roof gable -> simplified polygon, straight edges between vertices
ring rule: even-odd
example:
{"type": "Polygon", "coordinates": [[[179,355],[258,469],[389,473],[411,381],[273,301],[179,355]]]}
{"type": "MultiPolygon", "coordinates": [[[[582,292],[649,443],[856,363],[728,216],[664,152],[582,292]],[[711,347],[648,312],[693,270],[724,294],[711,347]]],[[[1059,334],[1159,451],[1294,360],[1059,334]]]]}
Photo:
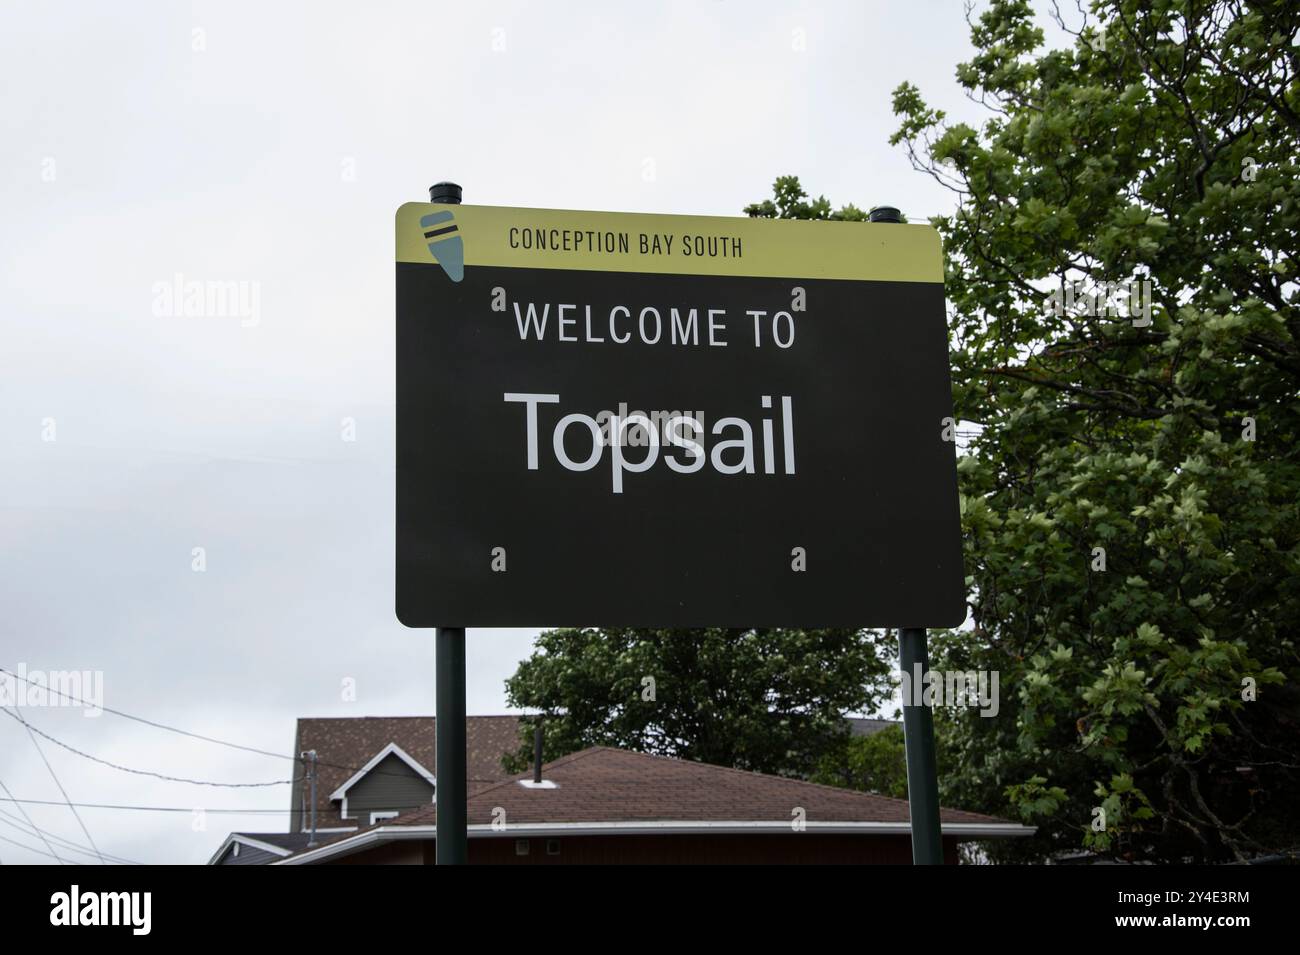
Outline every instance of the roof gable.
{"type": "Polygon", "coordinates": [[[436,786],[436,776],[408,754],[394,742],[390,742],[329,796],[330,800],[345,800],[348,791],[390,755],[399,759],[432,786],[436,786]]]}

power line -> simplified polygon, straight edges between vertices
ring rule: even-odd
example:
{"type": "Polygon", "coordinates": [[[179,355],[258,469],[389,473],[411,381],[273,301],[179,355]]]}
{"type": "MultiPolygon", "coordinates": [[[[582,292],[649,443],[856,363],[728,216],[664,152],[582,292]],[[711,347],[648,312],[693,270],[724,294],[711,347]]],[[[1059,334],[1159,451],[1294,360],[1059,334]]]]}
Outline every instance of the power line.
{"type": "Polygon", "coordinates": [[[33,731],[45,739],[66,750],[91,761],[123,772],[152,777],[165,781],[225,788],[256,788],[292,784],[300,780],[295,779],[253,783],[231,783],[210,781],[171,776],[151,771],[135,769],[110,762],[77,749],[48,734],[6,709],[0,708],[1,711],[27,726],[29,731],[33,731]]]}
{"type": "MultiPolygon", "coordinates": [[[[62,795],[70,810],[73,814],[90,844],[99,855],[99,851],[88,829],[61,783],[55,771],[42,750],[30,725],[19,716],[15,716],[27,728],[29,737],[62,795]]],[[[100,853],[100,863],[104,864],[104,859],[100,853]]]]}
{"type": "MultiPolygon", "coordinates": [[[[41,834],[42,840],[50,850],[53,857],[59,860],[60,864],[63,864],[63,860],[54,852],[53,847],[43,834],[41,834]]],[[[36,829],[35,825],[30,818],[22,804],[17,807],[29,825],[36,829]]],[[[0,780],[0,789],[3,789],[9,801],[18,802],[13,800],[12,793],[4,783],[3,780],[0,780]]]]}
{"type": "Polygon", "coordinates": [[[0,840],[25,849],[40,855],[56,859],[62,864],[67,865],[81,865],[82,863],[74,862],[69,862],[61,858],[56,854],[48,853],[34,847],[16,841],[0,835],[0,840]]]}
{"type": "MultiPolygon", "coordinates": [[[[167,731],[235,749],[275,758],[289,759],[295,762],[297,758],[202,735],[136,716],[105,706],[94,704],[94,708],[127,719],[167,731]]],[[[84,705],[91,705],[83,699],[50,687],[35,683],[1,666],[0,672],[13,677],[29,685],[38,686],[49,692],[84,705]]]]}
{"type": "MultiPolygon", "coordinates": [[[[92,704],[79,697],[27,679],[1,666],[0,672],[23,682],[82,705],[92,706],[97,710],[159,729],[207,742],[268,757],[298,762],[300,757],[260,749],[196,733],[127,713],[98,703],[92,704]]],[[[318,761],[318,765],[354,773],[363,768],[363,765],[349,765],[318,761]]],[[[407,776],[407,773],[394,773],[381,770],[376,767],[370,771],[376,775],[407,776]]],[[[299,782],[302,776],[292,781],[299,782]]]]}
{"type": "MultiPolygon", "coordinates": [[[[90,856],[97,856],[95,851],[43,829],[30,827],[19,821],[18,817],[0,810],[0,824],[9,826],[28,836],[34,835],[47,838],[66,851],[70,851],[90,856]]],[[[114,864],[141,865],[140,863],[104,852],[103,859],[114,864]]]]}
{"type": "MultiPolygon", "coordinates": [[[[86,847],[34,826],[22,823],[17,817],[0,809],[0,823],[16,828],[25,835],[35,835],[47,837],[60,845],[59,847],[86,855],[97,855],[94,851],[86,847]],[[31,829],[36,831],[27,831],[31,829]]],[[[103,858],[116,864],[139,865],[143,864],[108,853],[104,853],[103,858]]]]}
{"type": "Polygon", "coordinates": [[[69,805],[84,809],[109,809],[124,810],[192,813],[196,811],[214,814],[255,815],[272,814],[282,814],[292,811],[284,808],[276,809],[264,808],[248,809],[153,806],[146,806],[122,804],[74,803],[55,800],[21,799],[10,796],[6,798],[0,798],[0,802],[30,805],[47,805],[62,806],[69,805]]]}

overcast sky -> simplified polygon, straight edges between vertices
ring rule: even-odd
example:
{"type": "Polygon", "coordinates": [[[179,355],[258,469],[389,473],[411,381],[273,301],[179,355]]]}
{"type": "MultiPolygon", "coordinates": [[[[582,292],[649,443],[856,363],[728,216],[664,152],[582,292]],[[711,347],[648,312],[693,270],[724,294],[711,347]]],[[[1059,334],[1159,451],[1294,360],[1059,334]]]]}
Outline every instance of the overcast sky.
{"type": "MultiPolygon", "coordinates": [[[[470,203],[734,216],[788,172],[836,204],[896,204],[915,220],[951,209],[951,198],[891,147],[890,91],[907,79],[953,117],[981,117],[954,81],[954,66],[972,54],[959,0],[821,3],[590,3],[586,4],[424,3],[3,3],[0,24],[3,215],[0,224],[0,667],[103,671],[105,705],[176,727],[290,755],[296,716],[432,714],[434,708],[433,631],[404,630],[393,614],[394,400],[393,211],[443,178],[462,184],[470,203]],[[249,297],[228,315],[187,316],[162,296],[174,280],[236,283],[249,297]],[[355,680],[356,702],[343,701],[343,680],[355,680]],[[194,572],[194,548],[203,548],[206,570],[194,572]]],[[[287,815],[214,815],[213,808],[287,808],[287,787],[216,790],[110,770],[41,739],[41,748],[73,802],[206,808],[208,815],[81,809],[89,835],[102,851],[145,862],[204,862],[230,830],[284,831],[287,815]]],[[[173,776],[242,783],[288,779],[292,764],[174,735],[108,714],[26,707],[33,726],[98,759],[173,776]]],[[[471,715],[506,712],[503,682],[529,652],[535,630],[470,630],[467,704],[471,715]]],[[[59,788],[21,725],[0,715],[0,781],[20,800],[61,800],[59,788]]],[[[27,806],[34,823],[82,846],[89,840],[66,806],[27,806]]],[[[47,850],[12,803],[0,802],[0,838],[47,850]]],[[[54,861],[0,840],[3,863],[54,861]]]]}

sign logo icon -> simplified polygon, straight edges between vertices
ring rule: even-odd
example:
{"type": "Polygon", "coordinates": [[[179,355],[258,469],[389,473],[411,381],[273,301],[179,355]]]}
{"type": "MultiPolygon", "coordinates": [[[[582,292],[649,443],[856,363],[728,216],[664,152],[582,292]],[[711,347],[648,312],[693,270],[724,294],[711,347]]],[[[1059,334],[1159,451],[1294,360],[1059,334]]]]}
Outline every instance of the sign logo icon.
{"type": "Polygon", "coordinates": [[[464,273],[464,255],[463,242],[451,211],[440,211],[421,217],[420,222],[429,250],[451,280],[458,283],[462,281],[464,273]]]}

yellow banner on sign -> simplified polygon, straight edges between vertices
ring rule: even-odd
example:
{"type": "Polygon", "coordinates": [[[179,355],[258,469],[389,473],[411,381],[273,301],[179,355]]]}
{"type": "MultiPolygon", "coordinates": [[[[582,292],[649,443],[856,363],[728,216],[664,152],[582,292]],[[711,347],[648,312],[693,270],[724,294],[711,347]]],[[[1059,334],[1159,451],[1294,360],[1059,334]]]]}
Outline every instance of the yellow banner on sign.
{"type": "Polygon", "coordinates": [[[665,215],[414,203],[403,204],[396,213],[396,261],[410,263],[438,263],[458,282],[465,266],[480,266],[644,273],[942,283],[944,274],[938,231],[926,225],[665,215]]]}

